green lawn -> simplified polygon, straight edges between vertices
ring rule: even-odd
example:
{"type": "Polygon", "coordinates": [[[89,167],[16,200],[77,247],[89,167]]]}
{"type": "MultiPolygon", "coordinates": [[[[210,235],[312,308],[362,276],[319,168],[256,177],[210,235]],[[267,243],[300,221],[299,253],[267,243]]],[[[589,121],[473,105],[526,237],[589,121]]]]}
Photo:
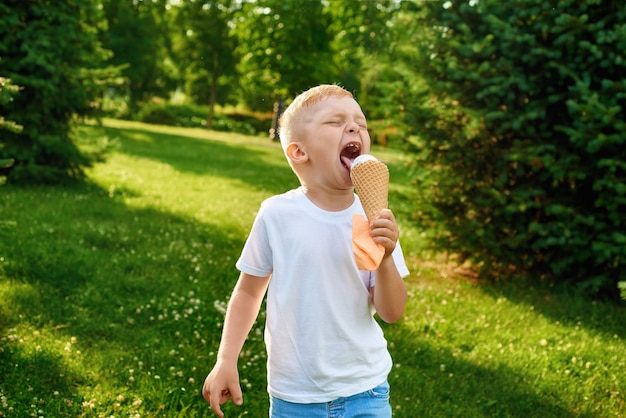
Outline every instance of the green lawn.
{"type": "MultiPolygon", "coordinates": [[[[261,200],[298,185],[278,146],[266,139],[199,130],[168,128],[118,121],[105,121],[105,127],[83,126],[78,134],[95,138],[107,135],[117,143],[107,161],[90,169],[87,183],[63,187],[0,188],[0,417],[196,417],[211,416],[199,389],[212,366],[220,336],[224,309],[237,276],[234,265],[261,200]]],[[[394,417],[616,417],[626,415],[626,307],[590,301],[570,292],[516,282],[488,285],[462,275],[425,251],[429,229],[413,224],[411,195],[424,192],[409,185],[412,176],[428,180],[428,170],[409,173],[406,154],[376,148],[373,152],[390,165],[391,179],[390,205],[401,223],[403,244],[412,273],[408,279],[410,299],[404,320],[384,327],[396,365],[390,376],[394,417]]],[[[226,406],[227,417],[267,415],[262,319],[255,327],[239,361],[245,400],[243,407],[226,406]]]]}

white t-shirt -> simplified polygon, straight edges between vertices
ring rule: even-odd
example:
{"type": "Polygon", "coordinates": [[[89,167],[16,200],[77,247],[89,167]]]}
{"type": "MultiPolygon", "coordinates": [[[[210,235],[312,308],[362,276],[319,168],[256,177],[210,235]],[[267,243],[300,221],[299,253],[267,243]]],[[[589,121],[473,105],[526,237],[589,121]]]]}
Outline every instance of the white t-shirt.
{"type": "MultiPolygon", "coordinates": [[[[348,209],[337,212],[328,212],[314,205],[305,195],[301,187],[263,201],[236,267],[243,273],[263,277],[272,274],[268,290],[265,338],[268,354],[268,390],[271,395],[290,402],[303,403],[329,402],[339,397],[350,396],[370,389],[385,381],[393,363],[382,330],[373,317],[374,308],[368,291],[375,281],[374,272],[359,271],[352,251],[352,213],[365,214],[357,195],[354,202],[348,209]]],[[[399,243],[392,255],[401,277],[405,277],[409,274],[399,243]]]]}

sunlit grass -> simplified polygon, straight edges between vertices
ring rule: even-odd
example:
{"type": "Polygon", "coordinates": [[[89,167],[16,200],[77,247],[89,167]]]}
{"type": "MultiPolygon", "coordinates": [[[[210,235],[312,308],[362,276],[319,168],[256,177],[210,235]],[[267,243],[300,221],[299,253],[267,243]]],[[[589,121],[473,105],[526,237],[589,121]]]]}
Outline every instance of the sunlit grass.
{"type": "MultiPolygon", "coordinates": [[[[0,188],[0,416],[84,417],[133,416],[201,417],[211,416],[199,390],[215,359],[226,304],[237,275],[234,265],[261,200],[298,185],[278,145],[265,138],[192,129],[169,128],[107,120],[104,127],[82,126],[79,135],[96,137],[107,135],[118,144],[105,163],[93,167],[85,184],[62,187],[0,188]]],[[[397,417],[504,416],[528,417],[624,416],[626,387],[625,307],[593,302],[563,291],[520,283],[479,286],[425,251],[429,228],[413,221],[415,187],[411,184],[406,155],[397,151],[377,149],[373,152],[389,164],[392,178],[390,205],[401,223],[403,244],[412,273],[408,279],[410,298],[404,321],[384,326],[396,365],[391,374],[392,402],[397,417]]],[[[265,358],[260,317],[243,352],[239,365],[246,404],[242,407],[226,406],[227,416],[266,416],[268,403],[265,388],[265,358]]],[[[427,170],[418,174],[428,180],[427,170]]]]}

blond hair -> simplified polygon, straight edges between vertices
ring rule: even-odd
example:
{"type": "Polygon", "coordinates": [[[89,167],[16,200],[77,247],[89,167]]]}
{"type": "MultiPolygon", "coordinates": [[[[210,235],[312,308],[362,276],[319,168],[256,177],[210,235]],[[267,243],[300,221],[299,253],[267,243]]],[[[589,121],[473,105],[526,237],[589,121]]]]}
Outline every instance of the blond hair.
{"type": "Polygon", "coordinates": [[[293,140],[294,134],[297,130],[298,123],[305,110],[330,97],[345,97],[354,98],[350,92],[337,85],[322,84],[305,91],[297,96],[287,108],[281,117],[279,123],[279,135],[282,146],[284,150],[293,140]]]}

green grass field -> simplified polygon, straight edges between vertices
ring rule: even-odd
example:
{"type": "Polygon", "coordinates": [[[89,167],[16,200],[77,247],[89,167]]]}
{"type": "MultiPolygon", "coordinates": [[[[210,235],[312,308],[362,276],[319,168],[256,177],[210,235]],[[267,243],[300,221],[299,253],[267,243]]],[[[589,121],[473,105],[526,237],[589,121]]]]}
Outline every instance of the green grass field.
{"type": "MultiPolygon", "coordinates": [[[[220,336],[225,306],[238,274],[233,266],[262,199],[298,185],[278,146],[267,139],[199,130],[169,128],[108,120],[103,127],[83,126],[77,134],[87,138],[110,137],[117,145],[106,161],[90,169],[86,183],[62,187],[0,187],[0,417],[209,417],[211,411],[200,395],[201,384],[213,363],[220,336]]],[[[626,308],[592,301],[570,292],[521,283],[479,284],[427,252],[428,230],[413,223],[411,214],[417,210],[410,197],[422,192],[410,184],[410,177],[428,178],[428,171],[409,172],[405,153],[374,148],[373,152],[389,164],[391,173],[390,204],[402,228],[402,241],[412,273],[408,279],[410,298],[404,320],[384,327],[396,365],[390,376],[394,417],[617,417],[626,415],[626,308]]],[[[243,407],[225,406],[227,417],[268,415],[262,314],[241,355],[240,370],[245,399],[243,407]]]]}

